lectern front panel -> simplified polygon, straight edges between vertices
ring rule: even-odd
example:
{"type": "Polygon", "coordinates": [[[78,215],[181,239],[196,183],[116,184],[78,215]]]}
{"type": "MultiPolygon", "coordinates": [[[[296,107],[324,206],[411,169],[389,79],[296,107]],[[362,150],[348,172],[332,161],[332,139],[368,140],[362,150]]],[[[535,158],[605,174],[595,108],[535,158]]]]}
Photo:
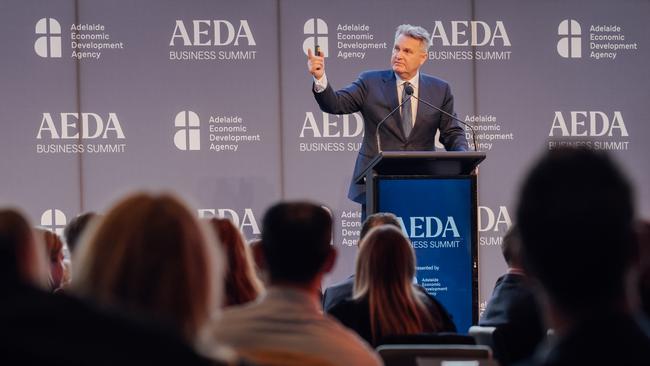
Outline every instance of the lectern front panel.
{"type": "Polygon", "coordinates": [[[476,239],[474,233],[476,215],[473,203],[475,199],[473,185],[476,180],[469,176],[448,178],[434,177],[408,177],[383,176],[377,178],[377,192],[378,212],[392,212],[399,218],[403,230],[410,239],[415,251],[417,260],[416,275],[417,282],[440,301],[453,316],[459,333],[465,333],[473,323],[476,313],[474,283],[474,267],[476,239]]]}

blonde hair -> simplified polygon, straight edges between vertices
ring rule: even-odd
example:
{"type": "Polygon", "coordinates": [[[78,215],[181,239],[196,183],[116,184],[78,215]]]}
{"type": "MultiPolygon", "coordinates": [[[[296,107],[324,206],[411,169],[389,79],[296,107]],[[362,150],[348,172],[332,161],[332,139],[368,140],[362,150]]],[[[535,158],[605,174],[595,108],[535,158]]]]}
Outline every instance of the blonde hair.
{"type": "Polygon", "coordinates": [[[414,334],[439,329],[441,323],[433,319],[426,307],[417,296],[412,280],[415,270],[415,256],[410,242],[399,229],[388,225],[382,225],[372,229],[362,241],[359,246],[359,251],[356,263],[356,272],[353,299],[367,298],[369,306],[370,322],[373,343],[388,335],[397,335],[414,334]]]}
{"type": "Polygon", "coordinates": [[[197,339],[203,327],[219,305],[223,268],[218,246],[212,233],[204,228],[180,200],[169,194],[153,195],[139,192],[117,203],[82,240],[75,262],[75,280],[73,288],[83,295],[90,297],[101,303],[114,304],[130,310],[146,312],[173,324],[185,338],[192,342],[197,339]]]}

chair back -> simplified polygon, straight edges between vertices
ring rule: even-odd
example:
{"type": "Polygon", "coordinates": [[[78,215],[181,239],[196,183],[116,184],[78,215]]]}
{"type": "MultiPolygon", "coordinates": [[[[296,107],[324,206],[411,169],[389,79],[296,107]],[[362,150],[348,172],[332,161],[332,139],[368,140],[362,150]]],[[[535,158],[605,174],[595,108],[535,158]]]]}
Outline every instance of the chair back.
{"type": "Polygon", "coordinates": [[[424,333],[404,335],[388,336],[381,339],[378,345],[391,344],[444,344],[467,345],[475,345],[477,343],[473,337],[469,335],[447,332],[441,332],[437,333],[424,333]]]}
{"type": "Polygon", "coordinates": [[[378,346],[377,351],[384,362],[385,366],[450,366],[459,365],[468,366],[499,365],[492,358],[492,353],[490,347],[479,345],[442,345],[420,344],[391,344],[378,346]]]}
{"type": "Polygon", "coordinates": [[[494,339],[494,335],[497,327],[483,326],[471,326],[469,329],[468,334],[474,338],[476,344],[488,346],[494,350],[495,348],[494,339]]]}

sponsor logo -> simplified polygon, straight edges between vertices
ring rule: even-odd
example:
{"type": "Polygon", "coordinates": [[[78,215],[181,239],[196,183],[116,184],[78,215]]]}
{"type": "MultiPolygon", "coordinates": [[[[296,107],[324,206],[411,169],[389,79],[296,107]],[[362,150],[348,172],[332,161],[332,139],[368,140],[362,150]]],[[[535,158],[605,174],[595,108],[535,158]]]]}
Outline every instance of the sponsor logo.
{"type": "Polygon", "coordinates": [[[329,57],[328,27],[326,22],[322,19],[318,18],[307,19],[303,27],[303,32],[307,37],[303,42],[303,51],[306,55],[308,49],[315,50],[317,45],[319,46],[321,52],[324,57],[329,57]]]}
{"type": "Polygon", "coordinates": [[[189,111],[181,111],[176,115],[174,123],[175,127],[179,130],[174,134],[174,145],[180,150],[200,150],[200,121],[198,116],[195,112],[189,111]]]}
{"type": "Polygon", "coordinates": [[[441,249],[460,248],[462,239],[455,220],[453,216],[442,217],[428,216],[421,216],[417,217],[405,217],[407,218],[397,217],[403,232],[411,239],[411,243],[414,249],[441,249]]]}
{"type": "Polygon", "coordinates": [[[487,206],[479,206],[478,215],[479,232],[506,232],[512,224],[511,216],[506,206],[499,206],[498,209],[493,209],[487,206]]]}
{"type": "Polygon", "coordinates": [[[199,151],[202,149],[201,136],[208,136],[209,143],[208,150],[216,152],[236,152],[248,144],[260,143],[262,140],[260,133],[251,133],[248,127],[241,116],[235,115],[211,115],[207,121],[207,127],[202,126],[201,119],[197,112],[189,111],[182,111],[177,113],[174,119],[174,126],[176,130],[173,136],[173,142],[176,148],[183,151],[199,151]],[[205,133],[201,132],[202,127],[206,129],[205,133]]]}
{"type": "Polygon", "coordinates": [[[260,235],[261,233],[259,226],[252,208],[244,208],[243,211],[239,211],[229,208],[211,209],[213,208],[202,208],[197,210],[199,218],[226,218],[231,220],[235,226],[237,226],[242,232],[254,235],[260,235]]]}
{"type": "Polygon", "coordinates": [[[298,144],[298,151],[303,152],[333,152],[358,151],[361,145],[358,141],[364,130],[363,117],[358,113],[343,115],[335,115],[319,112],[315,113],[311,112],[306,112],[305,117],[300,130],[299,137],[301,141],[298,144]]]}
{"type": "Polygon", "coordinates": [[[557,51],[560,57],[571,59],[582,59],[584,54],[588,58],[594,60],[615,60],[621,55],[625,53],[632,54],[638,50],[638,43],[629,41],[628,37],[623,30],[622,26],[614,24],[591,24],[584,28],[576,19],[567,19],[560,22],[557,33],[560,38],[557,44],[557,51]],[[585,47],[588,51],[582,52],[585,47]]]}
{"type": "Polygon", "coordinates": [[[478,206],[479,246],[501,246],[503,239],[502,235],[512,226],[512,220],[507,207],[502,205],[495,208],[484,206],[478,206]]]}
{"type": "Polygon", "coordinates": [[[322,19],[318,18],[311,18],[304,23],[303,32],[306,37],[302,45],[303,51],[305,55],[310,47],[313,51],[317,45],[320,46],[320,50],[325,57],[332,56],[339,60],[346,61],[362,60],[367,58],[369,53],[377,50],[382,51],[389,48],[389,42],[376,41],[376,36],[371,30],[371,26],[367,24],[336,24],[335,42],[332,48],[330,48],[328,24],[322,19]]]}
{"type": "MultiPolygon", "coordinates": [[[[488,114],[484,115],[466,115],[464,121],[473,127],[476,134],[476,140],[477,150],[482,151],[490,151],[499,143],[504,143],[514,140],[514,133],[503,127],[499,120],[493,114],[488,114]]],[[[472,136],[472,132],[467,126],[462,126],[465,128],[466,138],[469,144],[470,151],[474,149],[474,142],[472,136]]],[[[436,145],[437,148],[444,148],[444,147],[436,145]]]]}
{"type": "Polygon", "coordinates": [[[37,55],[44,58],[61,58],[62,53],[61,46],[62,41],[60,24],[55,18],[43,18],[38,20],[35,27],[35,33],[40,36],[35,40],[34,48],[37,55]]]}
{"type": "Polygon", "coordinates": [[[94,113],[54,113],[44,112],[35,138],[39,141],[36,146],[36,152],[49,154],[56,153],[117,153],[125,151],[126,143],[118,142],[125,139],[125,133],[116,113],[108,113],[107,117],[94,113]],[[45,140],[50,143],[39,143],[45,140]],[[100,141],[98,144],[93,141],[100,141]]]}
{"type": "Polygon", "coordinates": [[[599,150],[628,150],[629,146],[629,133],[621,111],[606,112],[602,111],[573,111],[567,112],[555,111],[554,115],[550,128],[548,145],[549,149],[566,146],[579,147],[579,146],[591,148],[599,150]]]}
{"type": "Polygon", "coordinates": [[[343,211],[340,216],[340,220],[342,244],[344,246],[350,247],[358,245],[358,240],[360,235],[362,226],[361,217],[361,211],[353,210],[343,211]]]}
{"type": "Polygon", "coordinates": [[[499,20],[492,23],[479,20],[458,20],[446,22],[438,20],[433,23],[431,34],[431,43],[434,49],[429,52],[429,59],[439,61],[452,60],[509,61],[513,53],[509,49],[512,45],[504,22],[499,20]]]}
{"type": "Polygon", "coordinates": [[[65,227],[67,223],[67,219],[65,214],[61,210],[57,209],[46,209],[42,214],[40,220],[40,225],[54,232],[59,235],[62,235],[65,227]]]}
{"type": "Polygon", "coordinates": [[[245,61],[256,60],[257,50],[251,49],[257,45],[254,35],[248,20],[231,21],[227,20],[197,20],[185,21],[180,19],[175,21],[169,44],[172,49],[169,53],[169,60],[180,61],[245,61]],[[241,47],[250,48],[242,51],[241,47]]]}
{"type": "Polygon", "coordinates": [[[558,31],[558,35],[561,37],[557,44],[557,50],[559,55],[565,58],[582,58],[582,49],[581,45],[582,37],[582,30],[580,25],[576,20],[568,19],[563,21],[559,24],[558,31]]]}
{"type": "MultiPolygon", "coordinates": [[[[107,52],[124,49],[124,43],[119,41],[114,41],[104,24],[75,24],[69,26],[69,34],[65,34],[65,39],[70,40],[70,57],[79,60],[83,59],[98,60],[107,52]]],[[[42,18],[37,21],[35,28],[36,35],[40,35],[34,44],[34,48],[37,55],[44,58],[62,58],[63,50],[63,45],[62,40],[64,35],[60,24],[55,18],[42,18]]]]}

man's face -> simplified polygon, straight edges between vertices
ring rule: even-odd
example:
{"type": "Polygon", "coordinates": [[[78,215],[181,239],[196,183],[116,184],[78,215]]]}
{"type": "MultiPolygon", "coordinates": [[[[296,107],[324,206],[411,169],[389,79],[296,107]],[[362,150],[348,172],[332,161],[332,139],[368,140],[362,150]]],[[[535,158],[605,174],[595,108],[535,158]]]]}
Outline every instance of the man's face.
{"type": "Polygon", "coordinates": [[[404,80],[408,80],[412,78],[426,59],[427,54],[423,49],[421,41],[405,35],[400,35],[397,39],[394,46],[391,59],[392,70],[404,80]]]}

